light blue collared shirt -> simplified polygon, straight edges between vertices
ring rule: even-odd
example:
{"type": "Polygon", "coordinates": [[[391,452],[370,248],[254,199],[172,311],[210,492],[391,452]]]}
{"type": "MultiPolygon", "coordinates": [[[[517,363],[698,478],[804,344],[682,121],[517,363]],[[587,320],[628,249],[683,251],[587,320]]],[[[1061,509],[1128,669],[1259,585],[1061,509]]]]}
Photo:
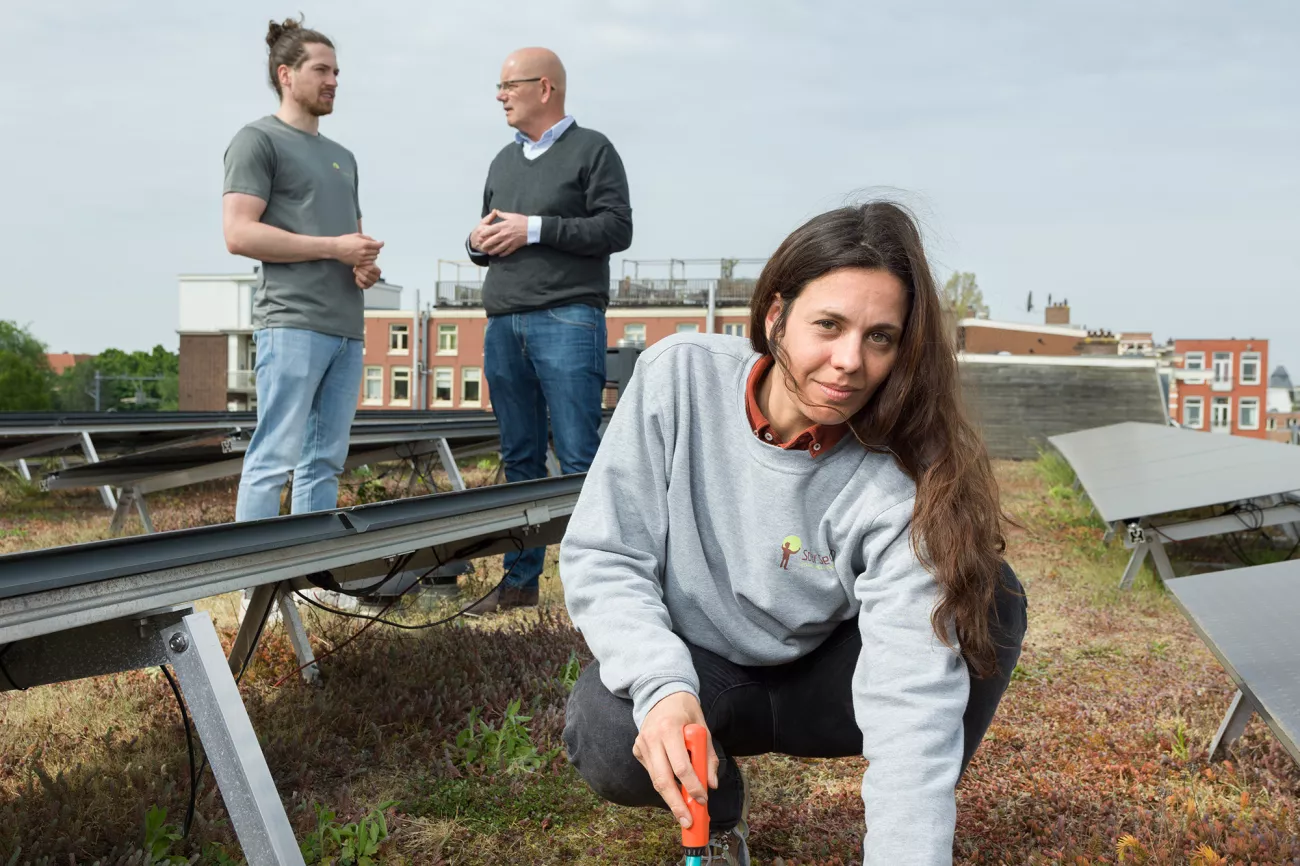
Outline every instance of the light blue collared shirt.
{"type": "MultiPolygon", "coordinates": [[[[522,145],[523,156],[530,161],[534,160],[546,152],[555,141],[576,121],[572,115],[566,115],[558,122],[542,134],[538,140],[534,142],[523,133],[516,130],[515,140],[522,145]]],[[[533,244],[539,243],[542,223],[542,216],[529,216],[527,223],[527,244],[533,244]]]]}

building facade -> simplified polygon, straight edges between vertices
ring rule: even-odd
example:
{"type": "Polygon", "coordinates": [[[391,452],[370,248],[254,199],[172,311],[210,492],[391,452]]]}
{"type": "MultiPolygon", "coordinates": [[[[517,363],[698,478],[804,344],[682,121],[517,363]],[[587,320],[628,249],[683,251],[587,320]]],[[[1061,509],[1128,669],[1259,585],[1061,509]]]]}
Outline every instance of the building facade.
{"type": "MultiPolygon", "coordinates": [[[[481,282],[437,286],[437,302],[420,310],[401,309],[401,287],[384,283],[366,291],[363,367],[358,409],[491,409],[491,396],[484,372],[484,337],[487,320],[481,301],[481,282]]],[[[229,275],[185,275],[180,278],[180,408],[184,411],[243,411],[256,409],[255,346],[252,336],[252,297],[256,273],[229,275]]],[[[673,333],[708,331],[749,336],[748,294],[753,283],[677,279],[664,287],[622,279],[611,284],[611,303],[606,315],[608,346],[648,346],[673,333]]]]}
{"type": "Polygon", "coordinates": [[[1268,340],[1180,340],[1175,341],[1170,396],[1170,416],[1186,428],[1216,433],[1266,438],[1268,340]]]}

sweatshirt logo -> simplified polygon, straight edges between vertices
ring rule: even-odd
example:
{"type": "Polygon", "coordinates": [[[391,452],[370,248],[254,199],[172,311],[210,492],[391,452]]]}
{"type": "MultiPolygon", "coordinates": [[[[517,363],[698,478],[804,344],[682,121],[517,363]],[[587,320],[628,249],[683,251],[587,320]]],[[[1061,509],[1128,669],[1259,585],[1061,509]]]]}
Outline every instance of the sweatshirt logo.
{"type": "Polygon", "coordinates": [[[807,568],[828,569],[834,569],[834,550],[830,551],[828,555],[824,555],[812,550],[804,548],[803,543],[797,535],[790,535],[783,539],[781,547],[781,558],[780,567],[789,571],[789,565],[792,555],[801,554],[796,561],[796,565],[807,568]]]}

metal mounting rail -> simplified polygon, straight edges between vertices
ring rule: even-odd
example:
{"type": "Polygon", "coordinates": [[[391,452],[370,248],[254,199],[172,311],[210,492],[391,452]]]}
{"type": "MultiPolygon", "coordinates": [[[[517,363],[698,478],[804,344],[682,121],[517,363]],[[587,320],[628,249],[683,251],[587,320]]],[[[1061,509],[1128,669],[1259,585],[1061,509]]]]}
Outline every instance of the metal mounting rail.
{"type": "MultiPolygon", "coordinates": [[[[408,569],[485,555],[560,541],[585,476],[573,475],[387,502],[348,509],[183,530],[0,556],[0,645],[6,676],[0,678],[0,691],[164,664],[174,666],[249,866],[297,866],[303,862],[235,682],[210,620],[190,606],[195,599],[253,587],[269,603],[268,591],[281,582],[306,586],[305,576],[329,570],[339,583],[388,574],[394,557],[411,554],[408,569]]],[[[251,648],[247,618],[235,645],[251,648]]]]}

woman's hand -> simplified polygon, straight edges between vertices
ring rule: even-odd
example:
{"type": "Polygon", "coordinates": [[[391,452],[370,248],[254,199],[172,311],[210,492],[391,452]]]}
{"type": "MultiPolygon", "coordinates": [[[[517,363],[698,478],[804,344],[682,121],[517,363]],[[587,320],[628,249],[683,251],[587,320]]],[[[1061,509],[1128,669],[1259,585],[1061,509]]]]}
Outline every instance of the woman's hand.
{"type": "MultiPolygon", "coordinates": [[[[678,692],[661,699],[647,714],[633,748],[633,754],[648,772],[654,786],[684,828],[690,826],[691,818],[678,786],[679,780],[689,795],[703,806],[707,804],[708,791],[694,772],[685,744],[684,729],[687,724],[697,724],[707,728],[701,706],[697,698],[687,692],[678,692]]],[[[708,737],[708,787],[716,789],[718,761],[710,733],[708,737]]]]}

